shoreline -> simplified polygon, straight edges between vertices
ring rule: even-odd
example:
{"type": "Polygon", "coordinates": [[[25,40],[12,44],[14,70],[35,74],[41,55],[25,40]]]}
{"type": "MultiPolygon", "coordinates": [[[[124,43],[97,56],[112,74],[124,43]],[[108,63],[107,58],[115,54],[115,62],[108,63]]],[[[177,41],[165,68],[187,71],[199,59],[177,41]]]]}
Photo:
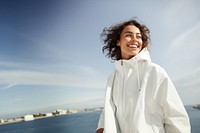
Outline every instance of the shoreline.
{"type": "Polygon", "coordinates": [[[78,113],[80,111],[76,110],[71,111],[73,110],[68,111],[70,110],[57,110],[55,111],[51,112],[53,113],[49,113],[41,114],[42,113],[27,115],[23,116],[14,118],[2,119],[0,121],[0,125],[9,124],[19,122],[23,122],[32,121],[34,120],[46,118],[59,116],[61,115],[65,115],[74,113],[78,113]]]}
{"type": "MultiPolygon", "coordinates": [[[[0,125],[10,124],[20,122],[25,122],[32,121],[40,119],[50,118],[51,117],[55,117],[63,115],[73,114],[75,113],[69,113],[65,114],[56,115],[48,116],[44,116],[38,117],[34,117],[34,119],[28,120],[24,120],[24,118],[19,117],[21,118],[10,118],[9,121],[6,121],[2,123],[0,123],[0,125]],[[12,120],[11,121],[11,119],[12,119],[12,120]]],[[[76,113],[78,113],[77,111],[76,113]]]]}
{"type": "Polygon", "coordinates": [[[46,118],[59,116],[64,115],[72,114],[81,112],[92,111],[102,110],[104,108],[100,107],[99,108],[85,109],[69,110],[61,110],[59,109],[54,111],[50,113],[43,113],[42,115],[42,113],[27,115],[19,117],[13,118],[4,119],[0,119],[0,126],[2,125],[14,123],[20,122],[24,122],[36,120],[46,118]]]}

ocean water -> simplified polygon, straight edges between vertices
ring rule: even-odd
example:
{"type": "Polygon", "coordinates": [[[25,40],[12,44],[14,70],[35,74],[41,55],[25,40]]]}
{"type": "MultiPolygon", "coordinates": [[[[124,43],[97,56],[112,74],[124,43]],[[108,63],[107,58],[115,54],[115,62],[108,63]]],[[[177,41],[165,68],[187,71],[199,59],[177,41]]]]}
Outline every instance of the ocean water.
{"type": "Polygon", "coordinates": [[[200,133],[200,110],[199,109],[195,109],[191,106],[187,106],[186,109],[190,118],[191,127],[192,133],[200,133]]]}
{"type": "Polygon", "coordinates": [[[85,112],[73,114],[64,115],[53,117],[46,118],[34,120],[33,121],[21,122],[14,123],[10,124],[0,125],[0,133],[93,133],[95,132],[99,117],[99,116],[101,112],[99,111],[95,111],[93,112],[85,112]]]}
{"type": "MultiPolygon", "coordinates": [[[[35,121],[22,122],[14,123],[10,124],[0,125],[0,133],[95,133],[100,113],[102,112],[98,111],[94,111],[92,112],[84,112],[73,114],[64,115],[53,117],[46,118],[34,120],[35,121]]],[[[192,129],[192,133],[200,133],[200,110],[196,109],[194,109],[190,106],[189,105],[186,109],[190,117],[192,129]]]]}

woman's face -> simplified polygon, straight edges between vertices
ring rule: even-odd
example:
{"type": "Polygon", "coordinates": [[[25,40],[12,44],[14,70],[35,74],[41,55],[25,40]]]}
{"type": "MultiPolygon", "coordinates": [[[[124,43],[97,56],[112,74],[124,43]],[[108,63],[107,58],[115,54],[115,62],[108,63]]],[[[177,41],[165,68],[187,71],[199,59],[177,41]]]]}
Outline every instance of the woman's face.
{"type": "Polygon", "coordinates": [[[140,30],[136,26],[132,25],[129,25],[125,27],[122,32],[120,36],[120,40],[117,43],[118,46],[120,46],[122,59],[126,59],[127,60],[138,54],[141,50],[142,49],[142,45],[143,41],[142,40],[142,36],[140,30]]]}

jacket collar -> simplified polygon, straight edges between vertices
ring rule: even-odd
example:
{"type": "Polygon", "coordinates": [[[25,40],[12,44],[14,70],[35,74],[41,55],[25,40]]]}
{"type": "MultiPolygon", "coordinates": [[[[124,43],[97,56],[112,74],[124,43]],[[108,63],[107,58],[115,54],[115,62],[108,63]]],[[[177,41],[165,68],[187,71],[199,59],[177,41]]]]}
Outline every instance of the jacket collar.
{"type": "Polygon", "coordinates": [[[123,65],[127,66],[131,65],[132,67],[133,63],[133,62],[141,60],[142,62],[142,60],[145,61],[151,61],[149,52],[147,48],[145,48],[141,51],[140,52],[140,53],[128,60],[124,60],[122,59],[115,62],[115,65],[117,69],[120,69],[123,65]]]}

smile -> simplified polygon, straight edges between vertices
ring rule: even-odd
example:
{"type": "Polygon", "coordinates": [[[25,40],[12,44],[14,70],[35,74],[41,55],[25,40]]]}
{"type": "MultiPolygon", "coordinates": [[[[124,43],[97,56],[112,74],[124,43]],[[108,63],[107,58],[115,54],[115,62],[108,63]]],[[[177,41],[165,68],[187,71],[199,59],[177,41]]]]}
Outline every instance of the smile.
{"type": "Polygon", "coordinates": [[[126,45],[130,48],[137,48],[139,47],[135,44],[130,44],[132,45],[126,45]]]}

